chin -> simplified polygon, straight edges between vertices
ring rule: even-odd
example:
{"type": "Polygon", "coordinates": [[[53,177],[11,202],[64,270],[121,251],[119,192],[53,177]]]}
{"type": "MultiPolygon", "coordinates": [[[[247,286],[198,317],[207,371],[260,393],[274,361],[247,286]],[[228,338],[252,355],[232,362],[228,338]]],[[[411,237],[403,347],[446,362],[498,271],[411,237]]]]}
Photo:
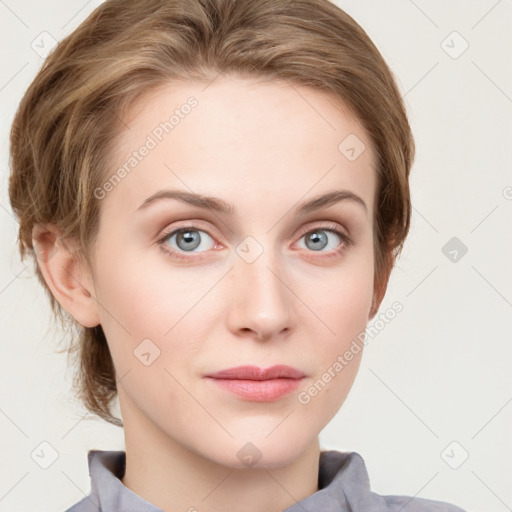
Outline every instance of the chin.
{"type": "Polygon", "coordinates": [[[308,438],[302,436],[298,438],[283,430],[282,436],[273,433],[265,439],[267,433],[254,436],[241,436],[226,443],[218,443],[215,452],[204,456],[216,463],[233,469],[277,469],[291,464],[308,448],[315,442],[316,437],[308,438]]]}

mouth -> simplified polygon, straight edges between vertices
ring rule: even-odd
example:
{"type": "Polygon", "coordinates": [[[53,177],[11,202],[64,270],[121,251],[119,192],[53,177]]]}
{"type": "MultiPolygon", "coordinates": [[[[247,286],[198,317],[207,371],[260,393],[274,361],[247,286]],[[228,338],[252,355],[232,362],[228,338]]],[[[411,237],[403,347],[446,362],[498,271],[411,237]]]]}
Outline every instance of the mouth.
{"type": "Polygon", "coordinates": [[[241,366],[224,370],[211,374],[206,375],[205,378],[224,390],[237,395],[245,400],[259,402],[267,402],[276,400],[290,393],[298,387],[306,374],[297,369],[286,365],[277,365],[266,369],[262,369],[255,366],[241,366]]]}

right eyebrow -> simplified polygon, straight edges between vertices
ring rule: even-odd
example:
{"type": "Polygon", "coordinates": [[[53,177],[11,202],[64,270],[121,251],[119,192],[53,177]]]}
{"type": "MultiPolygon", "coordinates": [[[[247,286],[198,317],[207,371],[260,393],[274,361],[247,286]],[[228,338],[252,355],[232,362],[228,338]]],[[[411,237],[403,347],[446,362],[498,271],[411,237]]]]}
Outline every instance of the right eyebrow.
{"type": "Polygon", "coordinates": [[[220,213],[231,214],[236,211],[235,207],[221,199],[185,191],[165,189],[157,192],[149,197],[138,207],[136,211],[140,211],[145,209],[155,202],[165,199],[173,199],[190,204],[197,207],[217,211],[220,213]]]}

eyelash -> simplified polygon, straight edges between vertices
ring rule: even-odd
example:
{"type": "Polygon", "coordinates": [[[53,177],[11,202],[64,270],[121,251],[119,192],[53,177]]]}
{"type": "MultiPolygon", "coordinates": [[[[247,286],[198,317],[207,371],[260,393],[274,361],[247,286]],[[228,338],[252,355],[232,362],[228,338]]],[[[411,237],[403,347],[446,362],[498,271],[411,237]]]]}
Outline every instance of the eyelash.
{"type": "MultiPolygon", "coordinates": [[[[214,239],[207,230],[192,225],[189,225],[171,230],[164,233],[161,238],[157,240],[157,244],[161,247],[166,256],[175,259],[186,260],[197,259],[197,256],[186,256],[186,251],[178,251],[167,246],[164,249],[164,244],[174,235],[184,231],[199,231],[207,233],[212,239],[214,239]]],[[[315,226],[311,228],[304,229],[299,232],[299,240],[306,235],[318,231],[325,231],[336,234],[342,241],[338,247],[332,250],[327,252],[328,256],[319,256],[322,257],[336,257],[353,244],[353,241],[344,233],[339,230],[336,224],[331,224],[327,226],[323,225],[315,226]]]]}

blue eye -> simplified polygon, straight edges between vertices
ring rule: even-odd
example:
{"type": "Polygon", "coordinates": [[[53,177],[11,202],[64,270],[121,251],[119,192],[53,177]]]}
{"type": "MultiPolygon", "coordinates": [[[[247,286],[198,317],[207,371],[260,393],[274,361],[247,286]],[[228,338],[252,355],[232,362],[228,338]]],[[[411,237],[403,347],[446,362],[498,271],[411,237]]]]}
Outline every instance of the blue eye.
{"type": "Polygon", "coordinates": [[[353,244],[352,240],[343,232],[339,228],[337,224],[331,224],[326,226],[322,225],[306,228],[300,232],[300,240],[305,239],[305,247],[308,252],[313,254],[315,259],[322,259],[338,257],[353,244]],[[330,238],[335,242],[328,242],[330,238]],[[329,246],[329,250],[322,250],[329,246]],[[336,235],[330,237],[327,234],[336,235]]]}
{"type": "MultiPolygon", "coordinates": [[[[305,238],[305,242],[306,248],[308,248],[315,252],[321,251],[323,249],[329,244],[329,238],[331,238],[331,246],[332,244],[332,236],[330,237],[326,234],[335,234],[334,240],[336,238],[340,239],[342,234],[337,231],[328,229],[324,229],[320,228],[309,232],[300,239],[305,238]]],[[[335,241],[332,250],[339,246],[339,242],[335,241]]]]}
{"type": "Polygon", "coordinates": [[[202,252],[204,251],[194,251],[203,244],[203,239],[205,236],[213,242],[214,247],[215,243],[208,233],[192,226],[171,231],[165,235],[157,242],[166,248],[162,249],[171,257],[183,258],[184,259],[189,257],[183,253],[202,252]],[[176,248],[170,248],[166,242],[171,240],[175,239],[176,248]]]}

